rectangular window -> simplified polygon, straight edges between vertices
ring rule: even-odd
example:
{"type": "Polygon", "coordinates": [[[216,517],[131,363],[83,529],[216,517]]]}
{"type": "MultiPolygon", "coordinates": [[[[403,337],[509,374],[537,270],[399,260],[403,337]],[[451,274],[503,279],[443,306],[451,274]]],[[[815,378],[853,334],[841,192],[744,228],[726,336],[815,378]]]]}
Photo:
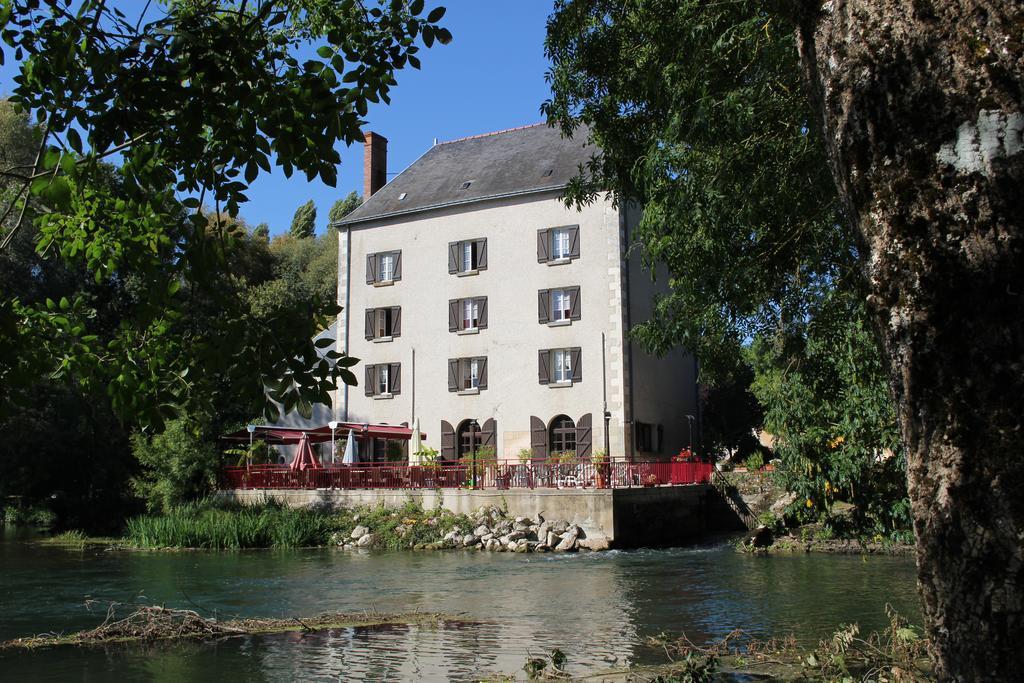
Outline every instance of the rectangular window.
{"type": "Polygon", "coordinates": [[[556,383],[570,382],[572,378],[571,353],[568,349],[555,349],[552,355],[553,359],[553,373],[556,383]]]}
{"type": "Polygon", "coordinates": [[[460,377],[461,381],[460,385],[463,390],[474,389],[479,388],[479,376],[480,364],[479,359],[476,358],[460,359],[460,377]]]}
{"type": "Polygon", "coordinates": [[[392,317],[392,308],[383,308],[376,311],[377,323],[377,337],[380,338],[393,336],[392,317]]]}
{"type": "Polygon", "coordinates": [[[559,228],[551,230],[552,242],[552,260],[558,260],[570,258],[570,232],[568,228],[559,228]]]}
{"type": "Polygon", "coordinates": [[[485,237],[471,240],[465,240],[449,243],[448,260],[449,273],[456,274],[468,273],[472,274],[487,268],[487,241],[485,237]]]}
{"type": "Polygon", "coordinates": [[[636,434],[636,450],[643,452],[652,452],[652,425],[638,421],[634,423],[636,434]]]}
{"type": "Polygon", "coordinates": [[[569,320],[571,316],[571,302],[570,295],[568,290],[552,290],[551,297],[551,319],[554,321],[569,320]]]}
{"type": "Polygon", "coordinates": [[[449,331],[459,333],[467,332],[474,333],[478,330],[486,329],[488,325],[487,297],[476,297],[464,299],[450,299],[448,309],[449,331]]]}
{"type": "Polygon", "coordinates": [[[448,391],[455,392],[476,393],[487,388],[487,357],[467,357],[448,359],[448,391]]]}
{"type": "Polygon", "coordinates": [[[380,365],[378,368],[378,377],[377,394],[386,394],[390,393],[390,369],[389,365],[380,365]]]}
{"type": "Polygon", "coordinates": [[[366,396],[382,397],[387,398],[400,394],[400,386],[401,372],[400,363],[388,363],[386,364],[366,364],[365,369],[365,378],[364,391],[366,396]]]}
{"type": "Polygon", "coordinates": [[[380,255],[379,263],[379,269],[378,282],[386,282],[393,281],[394,277],[394,254],[390,253],[380,255]]]}
{"type": "Polygon", "coordinates": [[[367,284],[390,283],[401,280],[401,250],[367,254],[367,265],[366,280],[367,284]]]}
{"type": "Polygon", "coordinates": [[[479,320],[479,304],[477,299],[464,299],[462,309],[462,329],[465,330],[477,329],[479,320]]]}

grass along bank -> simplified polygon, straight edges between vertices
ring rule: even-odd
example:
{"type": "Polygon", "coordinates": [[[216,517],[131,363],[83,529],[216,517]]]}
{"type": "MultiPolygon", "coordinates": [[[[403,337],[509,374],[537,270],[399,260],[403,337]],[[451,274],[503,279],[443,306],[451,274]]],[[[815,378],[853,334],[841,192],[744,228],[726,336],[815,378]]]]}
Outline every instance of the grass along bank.
{"type": "Polygon", "coordinates": [[[142,515],[127,521],[124,544],[129,547],[148,549],[193,548],[220,550],[255,548],[291,548],[329,546],[397,550],[405,549],[430,550],[457,548],[520,552],[571,551],[588,546],[583,531],[577,526],[563,520],[548,521],[539,516],[535,518],[513,517],[497,507],[482,508],[471,515],[458,514],[442,509],[427,510],[411,501],[400,507],[368,506],[348,509],[321,506],[294,508],[269,500],[256,505],[246,505],[214,499],[179,506],[166,513],[142,515]]]}

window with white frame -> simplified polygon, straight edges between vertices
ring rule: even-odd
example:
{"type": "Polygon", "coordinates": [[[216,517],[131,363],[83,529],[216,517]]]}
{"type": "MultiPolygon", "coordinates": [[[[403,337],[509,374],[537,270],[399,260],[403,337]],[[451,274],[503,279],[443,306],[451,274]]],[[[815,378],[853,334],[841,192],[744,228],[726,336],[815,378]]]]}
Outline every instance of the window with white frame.
{"type": "Polygon", "coordinates": [[[480,362],[479,358],[468,358],[460,360],[460,369],[461,389],[466,390],[479,388],[480,362]]]}
{"type": "Polygon", "coordinates": [[[570,230],[566,228],[551,229],[551,238],[552,242],[551,249],[551,259],[556,260],[566,259],[570,258],[571,242],[570,230]]]}
{"type": "Polygon", "coordinates": [[[556,321],[569,320],[571,316],[571,300],[569,290],[552,290],[551,295],[551,320],[556,321]]]}
{"type": "Polygon", "coordinates": [[[382,395],[392,393],[390,392],[391,386],[390,369],[390,365],[380,365],[377,369],[378,380],[377,381],[377,393],[382,395]]]}
{"type": "Polygon", "coordinates": [[[474,274],[487,268],[487,238],[477,238],[477,239],[449,242],[448,261],[449,274],[474,274]]]}
{"type": "Polygon", "coordinates": [[[569,349],[557,349],[552,352],[554,381],[557,383],[571,382],[572,378],[571,353],[569,349]]]}
{"type": "Polygon", "coordinates": [[[479,299],[466,299],[462,301],[462,330],[468,330],[477,329],[479,322],[479,299]]]}
{"type": "Polygon", "coordinates": [[[377,332],[376,336],[379,338],[393,337],[393,328],[392,326],[393,316],[391,308],[381,308],[376,310],[377,326],[377,332]]]}
{"type": "Polygon", "coordinates": [[[394,280],[394,269],[395,255],[391,253],[380,254],[378,281],[383,282],[388,282],[394,280]]]}

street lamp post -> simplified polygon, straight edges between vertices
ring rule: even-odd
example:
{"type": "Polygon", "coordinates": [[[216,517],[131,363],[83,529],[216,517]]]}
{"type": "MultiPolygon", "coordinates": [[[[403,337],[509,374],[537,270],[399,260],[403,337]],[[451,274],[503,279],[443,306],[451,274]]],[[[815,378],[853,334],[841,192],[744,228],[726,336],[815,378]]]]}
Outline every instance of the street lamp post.
{"type": "Polygon", "coordinates": [[[471,481],[472,488],[476,489],[476,471],[475,467],[476,457],[476,449],[475,436],[479,426],[478,422],[474,419],[469,423],[470,441],[469,447],[470,455],[471,481]]]}
{"type": "Polygon", "coordinates": [[[689,435],[688,442],[689,440],[688,450],[692,451],[692,425],[695,418],[693,414],[687,414],[686,417],[688,421],[689,435]]]}
{"type": "Polygon", "coordinates": [[[247,425],[246,428],[249,434],[249,449],[247,455],[247,469],[251,468],[251,462],[253,450],[253,443],[254,433],[256,430],[256,425],[247,425]]]}
{"type": "Polygon", "coordinates": [[[331,421],[327,424],[331,428],[332,438],[331,463],[333,467],[336,463],[336,448],[335,433],[338,426],[339,422],[335,421],[331,421]]]}

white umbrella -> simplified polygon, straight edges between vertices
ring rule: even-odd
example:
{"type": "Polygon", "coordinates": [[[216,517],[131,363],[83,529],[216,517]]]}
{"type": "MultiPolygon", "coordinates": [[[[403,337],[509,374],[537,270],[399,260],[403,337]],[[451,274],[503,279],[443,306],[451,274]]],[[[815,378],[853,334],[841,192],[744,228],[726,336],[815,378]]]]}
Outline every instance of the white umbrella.
{"type": "Polygon", "coordinates": [[[419,453],[422,448],[422,439],[419,424],[419,419],[416,418],[411,436],[411,440],[409,448],[409,456],[408,460],[410,465],[420,465],[420,458],[419,453]]]}
{"type": "Polygon", "coordinates": [[[358,451],[355,436],[350,432],[347,438],[345,451],[342,464],[350,465],[358,462],[358,451]]]}

